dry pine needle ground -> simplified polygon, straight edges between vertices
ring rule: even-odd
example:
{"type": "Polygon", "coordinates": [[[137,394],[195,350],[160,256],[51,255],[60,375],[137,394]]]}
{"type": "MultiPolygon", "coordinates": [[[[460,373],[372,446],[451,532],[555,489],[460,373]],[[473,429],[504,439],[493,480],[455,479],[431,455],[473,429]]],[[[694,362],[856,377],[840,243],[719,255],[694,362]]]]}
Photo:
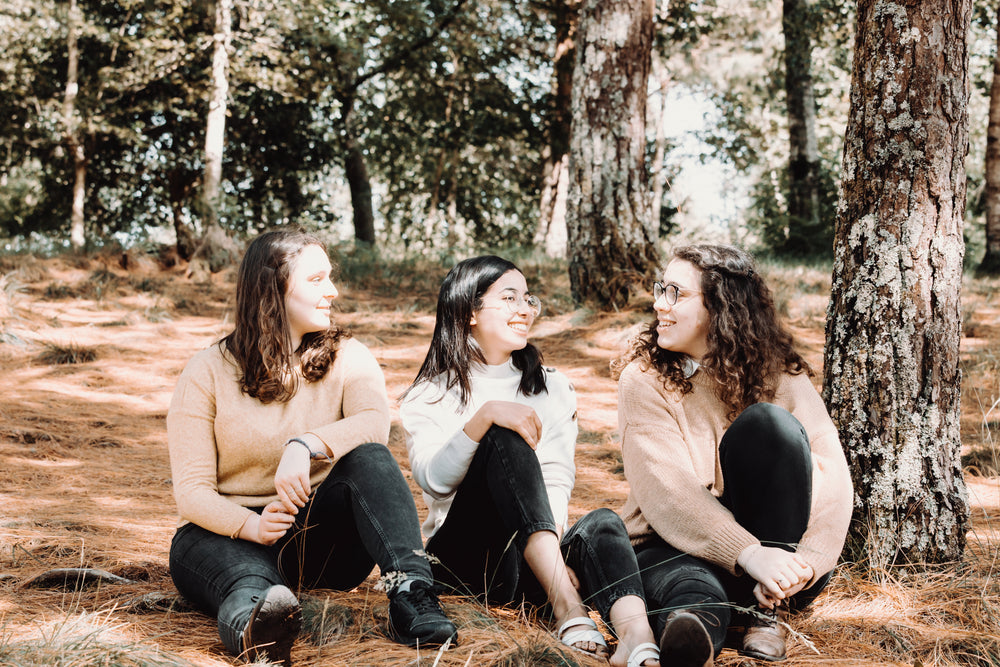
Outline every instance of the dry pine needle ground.
{"type": "MultiPolygon", "coordinates": [[[[111,256],[70,259],[0,258],[0,559],[0,665],[64,665],[151,666],[239,664],[224,653],[213,621],[191,610],[176,595],[167,570],[167,554],[175,520],[165,436],[165,412],[177,376],[190,357],[229,330],[232,271],[215,276],[212,284],[190,284],[179,269],[165,271],[144,263],[126,273],[111,256]],[[56,568],[90,568],[123,577],[132,583],[95,579],[64,587],[31,580],[56,568]]],[[[1000,598],[994,578],[997,568],[996,531],[1000,514],[995,435],[1000,417],[1000,290],[996,281],[969,280],[963,291],[964,310],[962,427],[973,516],[966,561],[936,572],[872,571],[845,563],[811,611],[795,620],[788,665],[1000,665],[1000,598]]],[[[562,648],[532,610],[487,607],[460,597],[444,597],[445,609],[461,626],[461,644],[444,653],[406,649],[382,637],[387,600],[376,588],[376,575],[349,593],[314,591],[304,596],[306,630],[292,653],[297,665],[606,665],[562,648]]],[[[581,431],[571,520],[600,505],[619,509],[628,489],[621,474],[614,386],[607,365],[648,315],[649,297],[636,297],[635,308],[609,316],[574,310],[565,301],[565,273],[528,265],[524,270],[546,303],[546,313],[532,335],[548,361],[570,376],[578,392],[581,431]]],[[[390,397],[398,396],[416,372],[432,331],[434,293],[445,268],[412,266],[404,275],[385,268],[366,271],[364,281],[342,280],[339,321],[370,347],[384,366],[390,397]],[[398,298],[403,283],[408,299],[398,298]]],[[[828,271],[768,267],[782,309],[815,368],[822,368],[823,313],[829,288],[828,271]]],[[[389,445],[410,479],[397,418],[389,445]]],[[[754,663],[726,650],[716,662],[724,667],[754,663]]]]}

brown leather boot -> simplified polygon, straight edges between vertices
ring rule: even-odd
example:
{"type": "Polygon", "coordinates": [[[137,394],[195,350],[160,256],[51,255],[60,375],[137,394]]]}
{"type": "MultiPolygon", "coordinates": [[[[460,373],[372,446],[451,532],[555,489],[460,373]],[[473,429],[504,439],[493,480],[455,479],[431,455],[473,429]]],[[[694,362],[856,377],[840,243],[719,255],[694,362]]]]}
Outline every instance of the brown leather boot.
{"type": "Polygon", "coordinates": [[[660,639],[660,663],[665,666],[676,667],[713,667],[713,645],[707,630],[698,616],[686,610],[678,610],[670,614],[660,639]]]}
{"type": "Polygon", "coordinates": [[[756,609],[757,614],[751,618],[744,636],[740,653],[758,659],[775,662],[786,660],[787,621],[788,613],[787,607],[783,603],[770,610],[761,608],[756,609]]]}

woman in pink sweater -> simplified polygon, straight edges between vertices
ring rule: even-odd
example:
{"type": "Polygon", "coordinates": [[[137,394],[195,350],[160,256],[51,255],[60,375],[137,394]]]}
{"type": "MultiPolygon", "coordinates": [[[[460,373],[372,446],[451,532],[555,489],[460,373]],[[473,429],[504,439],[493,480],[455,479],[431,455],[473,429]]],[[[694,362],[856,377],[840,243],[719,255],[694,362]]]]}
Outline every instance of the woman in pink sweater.
{"type": "Polygon", "coordinates": [[[774,661],[785,659],[785,614],[805,606],[824,588],[843,548],[852,509],[852,484],[836,430],[810,379],[810,368],[794,348],[791,336],[777,318],[771,293],[746,252],[732,246],[697,245],[678,248],[654,290],[656,319],[636,340],[619,379],[619,415],[625,473],[631,487],[623,513],[636,552],[649,608],[658,610],[653,625],[660,638],[661,661],[666,665],[700,667],[710,664],[724,645],[735,608],[747,627],[738,650],[755,658],[774,661]]]}
{"type": "Polygon", "coordinates": [[[331,280],[331,264],[319,240],[301,231],[287,228],[263,233],[249,245],[238,272],[234,331],[190,360],[179,379],[167,416],[168,439],[175,497],[181,520],[170,549],[170,573],[181,595],[217,619],[220,637],[233,656],[291,665],[290,651],[301,624],[301,611],[293,589],[317,587],[346,590],[358,586],[378,564],[390,595],[388,635],[405,645],[438,645],[456,636],[455,626],[444,616],[432,588],[433,577],[422,547],[415,502],[396,462],[386,447],[390,418],[382,369],[367,348],[330,323],[331,303],[339,295],[331,280]]]}

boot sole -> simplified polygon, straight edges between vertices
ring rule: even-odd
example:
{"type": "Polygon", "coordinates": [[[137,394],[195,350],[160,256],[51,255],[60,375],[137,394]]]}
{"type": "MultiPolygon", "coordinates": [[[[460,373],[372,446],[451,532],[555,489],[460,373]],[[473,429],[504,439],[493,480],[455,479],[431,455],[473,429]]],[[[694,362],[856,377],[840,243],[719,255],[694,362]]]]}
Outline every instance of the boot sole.
{"type": "Polygon", "coordinates": [[[686,612],[681,612],[674,616],[667,624],[661,636],[659,644],[661,664],[668,665],[672,667],[704,667],[712,664],[713,652],[713,646],[710,636],[699,618],[693,614],[686,612]]]}
{"type": "Polygon", "coordinates": [[[273,586],[254,610],[248,623],[248,632],[244,639],[244,654],[253,660],[264,658],[270,661],[279,663],[285,667],[290,667],[291,663],[290,654],[292,646],[299,633],[301,626],[301,609],[295,595],[286,586],[273,586]]]}

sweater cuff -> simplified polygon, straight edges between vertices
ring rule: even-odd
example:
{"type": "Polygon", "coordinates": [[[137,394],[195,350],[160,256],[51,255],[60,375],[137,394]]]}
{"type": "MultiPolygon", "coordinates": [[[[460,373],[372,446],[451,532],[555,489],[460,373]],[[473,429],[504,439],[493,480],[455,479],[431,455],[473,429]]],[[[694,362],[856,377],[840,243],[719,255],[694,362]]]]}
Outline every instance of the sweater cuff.
{"type": "Polygon", "coordinates": [[[706,555],[707,559],[725,568],[731,573],[737,576],[741,573],[737,564],[737,559],[744,549],[755,544],[759,544],[759,540],[736,522],[721,528],[717,537],[709,547],[706,555]]]}

